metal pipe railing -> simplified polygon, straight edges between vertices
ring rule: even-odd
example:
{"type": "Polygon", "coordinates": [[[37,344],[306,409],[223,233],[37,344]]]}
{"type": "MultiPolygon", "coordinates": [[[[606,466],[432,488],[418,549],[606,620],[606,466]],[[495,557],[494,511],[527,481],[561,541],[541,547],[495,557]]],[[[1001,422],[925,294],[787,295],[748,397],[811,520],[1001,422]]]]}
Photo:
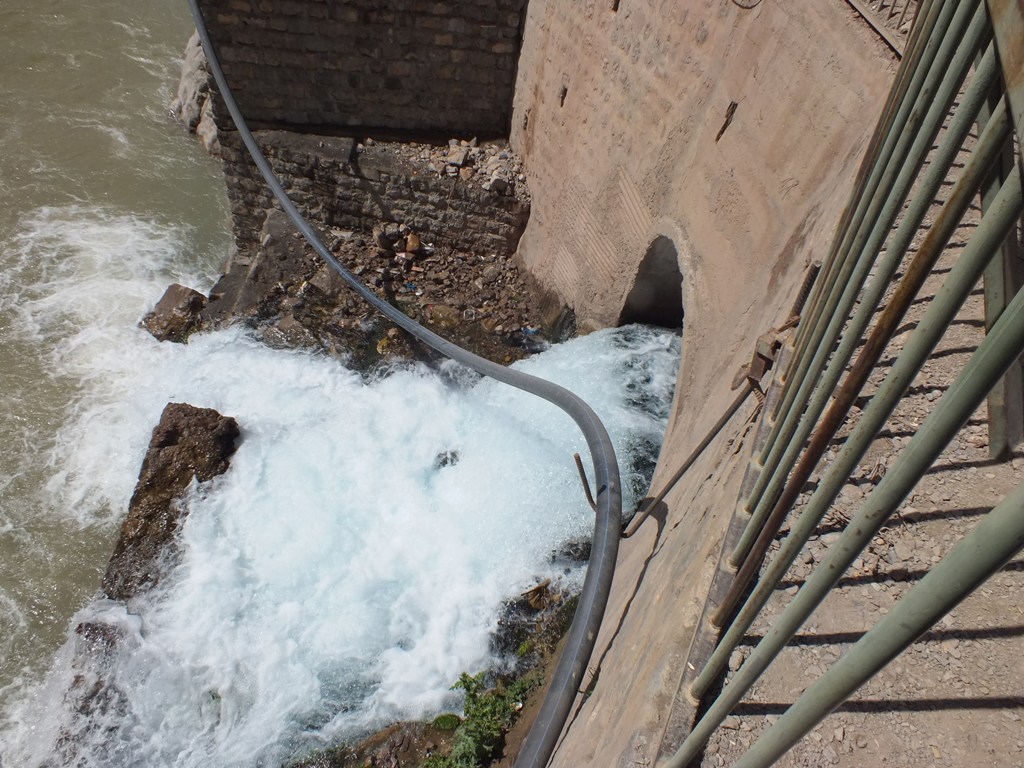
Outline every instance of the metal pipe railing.
{"type": "MultiPolygon", "coordinates": [[[[936,40],[933,34],[942,12],[950,13],[953,6],[942,0],[928,0],[927,10],[911,36],[909,51],[904,66],[898,70],[895,82],[857,178],[854,191],[838,228],[823,269],[822,276],[812,295],[806,322],[802,322],[795,336],[792,358],[785,375],[787,387],[782,394],[786,398],[789,381],[808,342],[808,335],[820,320],[825,299],[835,287],[838,276],[837,269],[849,237],[863,222],[866,200],[875,194],[878,186],[879,176],[891,153],[893,128],[906,120],[907,112],[903,108],[908,100],[912,101],[920,85],[919,72],[928,67],[935,53],[936,40]]],[[[943,17],[948,25],[948,15],[943,17]]]]}
{"type": "Polygon", "coordinates": [[[810,686],[772,727],[758,739],[748,752],[735,764],[735,768],[767,768],[864,683],[883,668],[1024,548],[1024,485],[1021,485],[981,520],[976,528],[960,542],[873,628],[821,677],[810,686]]]}
{"type": "MultiPolygon", "coordinates": [[[[994,230],[1011,226],[1004,219],[986,217],[907,343],[904,349],[827,471],[757,586],[733,622],[691,690],[695,696],[702,694],[721,670],[729,654],[752,623],[774,589],[807,541],[876,435],[941,337],[993,254],[985,250],[994,230]]],[[[918,252],[919,273],[928,267],[938,255],[984,178],[984,157],[973,171],[967,167],[948,203],[945,215],[941,216],[918,252]]],[[[988,144],[996,147],[1005,135],[993,121],[993,130],[988,144]]],[[[737,601],[742,592],[734,587],[724,604],[737,601]]],[[[908,302],[917,292],[908,286],[903,295],[908,302]]],[[[1002,130],[1006,130],[1008,123],[1003,110],[1002,130]]],[[[750,576],[741,571],[736,581],[750,576]]],[[[913,272],[907,272],[913,282],[918,282],[913,272]]],[[[982,154],[991,155],[992,149],[982,154]]]]}
{"type": "MultiPolygon", "coordinates": [[[[1024,18],[1005,11],[1011,0],[951,5],[937,0],[922,5],[907,54],[869,152],[870,168],[863,167],[807,313],[800,322],[781,386],[784,394],[758,465],[763,468],[743,506],[752,514],[729,560],[740,569],[708,622],[724,631],[707,660],[701,660],[687,693],[698,703],[721,677],[731,656],[796,560],[959,312],[1024,213],[1019,148],[1012,164],[986,198],[976,227],[964,219],[980,191],[988,191],[994,162],[1019,145],[1024,88],[1020,87],[1024,49],[1015,30],[1024,29],[1024,18]],[[915,302],[952,235],[965,224],[975,229],[857,420],[826,465],[821,462],[910,307],[915,302]],[[914,240],[967,145],[976,120],[981,133],[918,249],[910,256],[914,240]],[[821,474],[805,505],[761,574],[763,560],[813,473],[821,474]],[[1002,97],[986,105],[1002,69],[1002,97]],[[947,115],[950,121],[933,151],[934,138],[947,115]],[[1002,13],[1008,20],[993,32],[992,19],[1002,13]],[[977,69],[967,88],[962,87],[973,61],[977,69]]],[[[1011,365],[1024,353],[1024,288],[998,316],[959,375],[863,501],[795,595],[715,698],[705,703],[690,735],[659,768],[682,768],[692,762],[717,727],[749,691],[902,503],[1011,365]]],[[[736,764],[745,768],[769,766],[840,703],[1024,546],[1024,485],[997,509],[846,655],[822,676],[736,764]]]]}
{"type": "MultiPolygon", "coordinates": [[[[684,768],[697,755],[710,736],[825,597],[985,397],[994,382],[1024,350],[1024,292],[1019,293],[910,442],[872,492],[836,542],[752,652],[664,768],[684,768]]],[[[1019,169],[1015,169],[966,249],[991,256],[1024,211],[1019,169]]],[[[896,400],[909,385],[914,373],[912,362],[919,351],[913,335],[875,398],[897,391],[896,400]]],[[[917,328],[926,330],[933,321],[932,311],[955,300],[957,292],[966,295],[981,272],[977,269],[971,284],[950,286],[958,267],[968,260],[966,251],[917,328]]],[[[958,283],[966,282],[967,268],[960,270],[958,283]]],[[[866,422],[870,405],[858,425],[858,429],[866,422]]],[[[976,258],[982,269],[988,259],[976,258]]]]}
{"type": "MultiPolygon", "coordinates": [[[[885,254],[876,265],[876,272],[864,292],[856,311],[843,332],[841,341],[812,395],[793,437],[789,442],[775,471],[769,480],[752,513],[752,517],[730,559],[733,566],[740,566],[760,532],[773,501],[779,497],[805,442],[814,428],[896,270],[905,256],[908,247],[957,155],[965,138],[985,102],[986,95],[999,74],[994,49],[991,45],[979,65],[978,71],[955,114],[939,148],[931,160],[912,202],[903,217],[900,226],[887,245],[885,254]]],[[[928,118],[929,124],[940,124],[949,108],[935,101],[928,118]]],[[[885,233],[878,231],[869,246],[876,254],[885,242],[885,233]]],[[[918,143],[926,153],[934,137],[922,132],[918,143]]],[[[875,346],[888,340],[896,325],[892,325],[884,339],[876,339],[875,346]]],[[[863,384],[863,380],[848,399],[850,405],[863,384]]],[[[802,487],[805,478],[786,485],[802,487]]],[[[906,184],[913,183],[913,178],[900,180],[906,184]]],[[[779,499],[775,504],[790,504],[779,499]]]]}
{"type": "MultiPolygon", "coordinates": [[[[972,23],[970,33],[963,41],[916,136],[905,164],[894,184],[890,196],[861,252],[859,268],[864,270],[874,265],[903,202],[920,170],[952,102],[976,55],[975,47],[984,34],[986,26],[983,9],[979,9],[972,23]]],[[[868,320],[872,306],[865,295],[861,300],[861,310],[847,326],[838,350],[833,354],[824,374],[814,383],[808,404],[796,419],[798,426],[788,440],[774,469],[765,481],[759,482],[755,488],[765,488],[758,497],[751,493],[751,500],[756,499],[751,518],[730,559],[730,565],[738,566],[745,558],[777,498],[808,434],[849,359],[868,320]]],[[[890,245],[883,265],[878,269],[872,293],[884,292],[884,283],[878,279],[878,275],[895,270],[901,254],[890,245]]],[[[922,218],[932,198],[919,192],[915,201],[922,218]]],[[[851,278],[851,282],[859,285],[867,276],[858,271],[851,278]]],[[[831,347],[817,350],[822,359],[828,360],[831,347]]],[[[994,78],[995,68],[995,55],[993,49],[989,64],[994,78]]],[[[836,317],[834,324],[842,331],[842,317],[836,317]]]]}
{"type": "Polygon", "coordinates": [[[909,131],[920,121],[931,98],[935,82],[946,70],[956,48],[955,39],[961,35],[977,4],[972,1],[961,5],[947,0],[936,0],[926,21],[933,23],[933,33],[923,38],[918,69],[912,69],[907,88],[884,137],[878,157],[852,215],[848,228],[831,262],[831,271],[826,275],[827,291],[820,295],[807,329],[795,345],[793,374],[785,383],[781,403],[776,412],[776,419],[759,462],[765,468],[744,505],[748,512],[755,506],[793,433],[844,319],[871,265],[868,257],[860,258],[866,227],[891,196],[878,190],[891,191],[894,178],[905,159],[905,154],[910,145],[909,131]],[[851,279],[855,273],[860,281],[851,279]]]}
{"type": "MultiPolygon", "coordinates": [[[[873,191],[870,185],[865,194],[869,196],[859,208],[863,213],[858,222],[856,231],[849,236],[843,248],[848,254],[839,273],[839,281],[824,304],[821,318],[801,353],[804,363],[798,367],[797,377],[788,402],[784,399],[780,417],[772,433],[776,439],[763,463],[763,470],[745,504],[746,510],[759,513],[748,522],[748,530],[755,531],[760,528],[775,499],[770,497],[764,506],[759,503],[773,477],[797,428],[800,416],[804,411],[858,294],[877,256],[865,247],[872,232],[884,224],[887,231],[899,211],[910,185],[900,189],[895,186],[906,164],[917,167],[924,160],[911,157],[915,138],[936,92],[949,78],[952,64],[969,25],[968,35],[973,39],[984,33],[984,13],[972,2],[946,10],[954,12],[948,25],[939,24],[936,29],[940,43],[936,54],[918,72],[911,90],[914,101],[905,103],[899,114],[905,120],[905,130],[892,130],[887,141],[892,150],[880,158],[886,165],[878,174],[878,184],[873,191]],[[876,194],[878,188],[886,190],[885,194],[876,194]]],[[[744,550],[752,541],[752,535],[744,535],[744,550]]],[[[741,558],[732,557],[733,564],[741,558]]]]}
{"type": "MultiPolygon", "coordinates": [[[[899,69],[889,93],[854,181],[854,189],[844,210],[831,244],[816,281],[805,303],[805,310],[790,343],[790,362],[782,369],[779,379],[784,385],[790,380],[793,366],[792,353],[800,347],[812,322],[809,318],[816,318],[820,315],[822,295],[830,290],[834,280],[834,270],[840,246],[845,237],[855,213],[857,201],[863,196],[873,167],[877,161],[885,138],[891,128],[897,110],[905,95],[910,83],[912,68],[905,65],[899,69]]],[[[919,61],[924,46],[923,25],[913,28],[908,45],[908,63],[919,61]]],[[[937,4],[929,0],[931,7],[937,8],[937,4]]]]}

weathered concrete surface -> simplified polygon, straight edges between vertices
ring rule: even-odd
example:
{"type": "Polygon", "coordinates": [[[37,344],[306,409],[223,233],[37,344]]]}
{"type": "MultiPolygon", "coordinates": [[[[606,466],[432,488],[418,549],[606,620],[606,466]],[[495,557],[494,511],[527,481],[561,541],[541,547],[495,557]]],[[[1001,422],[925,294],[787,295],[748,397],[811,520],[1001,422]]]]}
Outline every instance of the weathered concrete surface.
{"type": "MultiPolygon", "coordinates": [[[[895,68],[890,53],[840,0],[798,0],[788,4],[760,3],[750,10],[728,2],[681,3],[671,0],[613,3],[533,0],[527,14],[511,142],[523,159],[533,194],[533,212],[519,249],[526,268],[575,308],[583,329],[615,323],[640,263],[658,235],[670,238],[678,252],[685,314],[684,352],[673,415],[654,485],[657,490],[735,397],[729,387],[739,367],[749,360],[756,337],[785,320],[807,264],[823,257],[895,68]]],[[[653,765],[738,490],[750,446],[751,400],[669,496],[667,520],[647,522],[635,537],[623,542],[613,594],[584,689],[598,676],[591,694],[581,701],[551,763],[556,767],[653,765]]]]}

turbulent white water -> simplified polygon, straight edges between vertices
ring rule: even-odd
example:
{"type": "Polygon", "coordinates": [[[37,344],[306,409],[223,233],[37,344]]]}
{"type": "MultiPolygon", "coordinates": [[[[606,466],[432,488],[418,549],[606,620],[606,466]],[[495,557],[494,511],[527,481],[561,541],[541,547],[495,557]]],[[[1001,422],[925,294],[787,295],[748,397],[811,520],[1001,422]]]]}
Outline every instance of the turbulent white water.
{"type": "MultiPolygon", "coordinates": [[[[588,535],[592,520],[573,470],[571,454],[586,447],[571,421],[548,403],[455,369],[406,368],[369,383],[328,358],[270,350],[234,331],[198,336],[186,346],[158,343],[114,313],[72,335],[56,357],[84,385],[71,417],[47,460],[55,470],[49,489],[82,525],[101,523],[124,508],[149,432],[166,401],[185,401],[236,416],[244,433],[229,473],[193,494],[182,536],[184,558],[172,577],[154,594],[128,608],[100,601],[81,610],[74,621],[98,619],[119,625],[128,638],[104,673],[125,698],[100,729],[77,735],[74,756],[94,765],[270,765],[298,751],[399,718],[424,716],[453,704],[449,687],[461,672],[494,664],[489,648],[501,601],[530,587],[535,579],[565,576],[550,556],[560,543],[588,535]]],[[[599,333],[554,348],[521,366],[571,387],[591,403],[608,427],[627,468],[648,463],[664,428],[678,360],[678,339],[664,332],[634,328],[599,333]]],[[[45,684],[28,687],[7,710],[6,751],[11,764],[34,764],[50,754],[62,728],[79,729],[58,703],[73,676],[68,645],[45,684]]],[[[41,328],[94,310],[104,287],[58,277],[47,281],[47,298],[25,303],[24,323],[41,328]]],[[[645,480],[626,476],[627,489],[645,480]]]]}
{"type": "MultiPolygon", "coordinates": [[[[264,348],[237,331],[195,337],[188,347],[155,341],[136,326],[170,281],[207,289],[229,244],[220,170],[164,116],[191,24],[185,6],[158,0],[5,1],[0,8],[0,38],[7,65],[0,86],[0,192],[0,446],[0,766],[275,766],[291,755],[397,718],[428,714],[459,703],[448,689],[460,674],[494,664],[490,640],[501,602],[545,577],[579,580],[581,573],[550,557],[561,543],[588,535],[592,519],[573,467],[572,452],[586,452],[574,425],[552,406],[449,367],[439,374],[412,367],[368,383],[333,360],[264,348]],[[229,472],[191,495],[180,564],[158,591],[127,607],[94,598],[153,427],[168,400],[210,407],[238,418],[243,436],[229,472]],[[85,620],[117,626],[125,637],[111,657],[74,655],[85,645],[73,628],[85,620]],[[96,674],[110,684],[108,698],[82,698],[96,674]],[[75,715],[83,700],[93,709],[88,720],[75,715]]],[[[574,340],[522,365],[563,383],[588,400],[610,428],[625,472],[626,504],[641,492],[664,427],[678,359],[678,339],[645,329],[625,329],[574,340]]]]}

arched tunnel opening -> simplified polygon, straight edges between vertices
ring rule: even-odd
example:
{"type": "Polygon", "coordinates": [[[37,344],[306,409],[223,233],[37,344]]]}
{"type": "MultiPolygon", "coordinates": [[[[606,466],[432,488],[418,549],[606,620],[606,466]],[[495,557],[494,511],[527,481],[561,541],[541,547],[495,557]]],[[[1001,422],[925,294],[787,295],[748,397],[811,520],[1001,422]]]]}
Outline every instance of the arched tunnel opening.
{"type": "Polygon", "coordinates": [[[682,283],[683,279],[678,262],[678,252],[673,242],[668,237],[660,236],[652,242],[639,267],[633,286],[628,295],[618,320],[618,325],[640,323],[668,328],[681,328],[683,323],[682,283]]]}
{"type": "MultiPolygon", "coordinates": [[[[658,236],[651,243],[639,265],[636,275],[618,318],[618,326],[639,324],[670,329],[681,335],[684,315],[682,292],[683,278],[679,265],[678,251],[673,241],[666,236],[658,236]]],[[[630,490],[636,499],[643,498],[648,491],[655,472],[661,449],[660,441],[644,440],[632,446],[628,466],[628,476],[632,478],[630,490]]],[[[660,411],[656,402],[637,390],[631,396],[630,403],[653,416],[668,418],[668,410],[660,411]]],[[[627,515],[627,524],[633,518],[627,515]]]]}

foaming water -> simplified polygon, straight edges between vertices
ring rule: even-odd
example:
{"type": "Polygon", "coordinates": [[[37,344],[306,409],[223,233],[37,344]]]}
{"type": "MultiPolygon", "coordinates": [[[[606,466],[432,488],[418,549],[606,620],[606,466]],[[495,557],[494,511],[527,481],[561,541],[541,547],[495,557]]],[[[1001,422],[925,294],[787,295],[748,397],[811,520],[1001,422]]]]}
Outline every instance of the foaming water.
{"type": "Polygon", "coordinates": [[[134,483],[149,427],[136,434],[140,414],[130,412],[134,401],[125,395],[126,387],[145,385],[139,372],[123,377],[134,348],[153,342],[135,324],[172,280],[203,287],[213,277],[194,254],[194,228],[105,207],[74,204],[26,210],[9,233],[0,232],[0,250],[5,268],[0,273],[0,385],[5,405],[0,411],[0,611],[0,711],[18,697],[21,690],[42,675],[65,636],[69,616],[94,593],[134,483]],[[96,444],[104,447],[102,457],[88,448],[96,444]]]}
{"type": "MultiPolygon", "coordinates": [[[[12,764],[37,764],[50,753],[59,734],[76,733],[70,758],[88,765],[267,766],[337,738],[353,736],[396,719],[423,716],[458,704],[449,689],[460,673],[499,663],[489,649],[501,602],[545,578],[574,582],[581,575],[551,558],[562,543],[588,536],[593,522],[573,468],[572,453],[586,448],[573,423],[551,405],[448,365],[436,372],[422,367],[400,368],[369,383],[331,359],[267,349],[235,330],[195,337],[187,346],[158,343],[139,333],[126,340],[131,354],[89,355],[93,383],[54,451],[74,443],[76,458],[56,484],[65,496],[84,501],[69,514],[105,516],[98,509],[137,467],[147,435],[166,401],[185,401],[237,417],[243,436],[229,472],[191,494],[180,562],[160,588],[127,607],[95,601],[74,619],[118,625],[125,638],[101,672],[119,700],[86,729],[58,704],[75,673],[70,642],[45,683],[30,687],[7,712],[10,725],[4,737],[12,764]]],[[[637,327],[599,333],[555,347],[519,366],[566,385],[588,400],[605,422],[627,468],[644,466],[636,455],[660,444],[678,362],[678,339],[672,334],[637,327]]],[[[646,484],[642,477],[625,477],[626,489],[646,484]]]]}
{"type": "MultiPolygon", "coordinates": [[[[231,242],[221,170],[164,117],[191,25],[186,6],[159,0],[3,0],[0,39],[9,66],[0,80],[0,188],[6,203],[0,210],[0,675],[0,765],[267,765],[333,738],[360,732],[388,720],[458,705],[447,688],[461,672],[494,663],[488,645],[500,601],[546,576],[579,579],[550,562],[551,549],[591,529],[570,454],[584,448],[573,425],[554,408],[448,367],[441,375],[410,368],[368,384],[330,360],[264,349],[237,332],[198,337],[187,347],[158,343],[136,326],[170,281],[205,290],[231,242]],[[229,474],[192,494],[179,566],[159,591],[128,607],[94,599],[153,426],[168,400],[184,400],[238,417],[244,436],[229,474]],[[122,636],[116,654],[89,657],[72,627],[87,620],[116,627],[122,636]],[[80,698],[92,681],[107,680],[109,697],[80,698]],[[73,701],[92,714],[83,722],[73,701]]],[[[624,467],[635,472],[625,489],[640,492],[663,428],[677,352],[672,338],[634,329],[590,337],[526,363],[580,391],[610,424],[624,467]]]]}
{"type": "Polygon", "coordinates": [[[92,430],[101,430],[112,437],[109,448],[132,462],[137,457],[139,438],[127,438],[137,424],[124,421],[125,386],[144,384],[137,373],[119,385],[114,383],[134,361],[126,358],[127,349],[145,344],[145,334],[136,327],[137,319],[154,304],[170,280],[202,286],[211,280],[181,258],[189,241],[190,229],[94,207],[74,205],[38,209],[25,216],[4,247],[9,267],[0,274],[0,317],[5,320],[4,348],[24,350],[25,354],[9,354],[3,375],[6,399],[23,404],[8,409],[0,421],[19,449],[7,457],[16,460],[14,475],[24,474],[43,464],[53,471],[49,490],[60,490],[60,516],[73,509],[81,524],[95,523],[99,517],[121,514],[135,473],[127,464],[128,478],[116,483],[65,483],[70,474],[97,475],[103,468],[84,464],[75,447],[86,440],[92,430]],[[43,415],[38,409],[51,407],[55,398],[69,401],[66,410],[43,415]],[[40,418],[57,433],[55,438],[40,428],[40,418]],[[40,389],[52,391],[52,399],[40,398],[40,389]],[[121,438],[129,450],[120,450],[116,438],[121,438]],[[114,486],[121,490],[112,494],[105,492],[114,486]],[[79,493],[63,494],[73,486],[79,493]],[[79,494],[89,488],[89,499],[79,494]]]}

